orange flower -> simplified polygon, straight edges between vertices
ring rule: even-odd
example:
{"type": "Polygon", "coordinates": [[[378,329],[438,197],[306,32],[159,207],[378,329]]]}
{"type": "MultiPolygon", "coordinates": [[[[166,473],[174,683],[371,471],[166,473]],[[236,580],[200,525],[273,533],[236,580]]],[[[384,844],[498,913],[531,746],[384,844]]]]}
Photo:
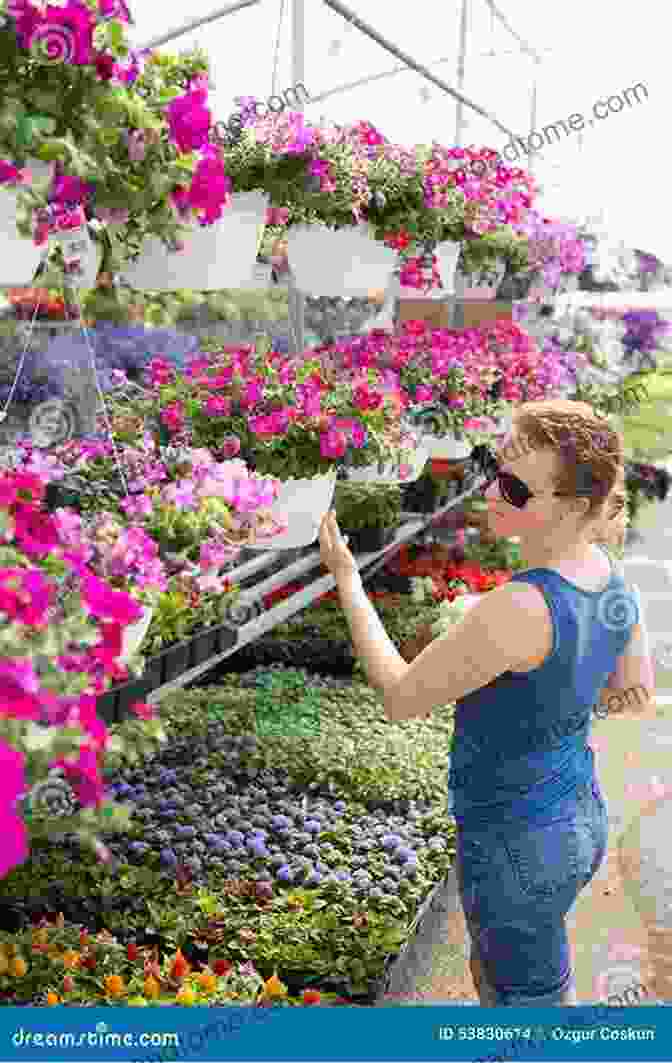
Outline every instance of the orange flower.
{"type": "Polygon", "coordinates": [[[74,970],[80,965],[81,957],[79,952],[72,950],[67,950],[62,957],[62,961],[65,968],[69,970],[74,970]]]}
{"type": "Polygon", "coordinates": [[[318,991],[306,989],[303,993],[302,998],[302,1003],[305,1005],[309,1005],[320,1004],[321,996],[318,991]]]}
{"type": "Polygon", "coordinates": [[[197,975],[197,981],[202,990],[207,993],[211,993],[214,992],[217,986],[217,979],[215,975],[209,971],[203,971],[197,975]]]}
{"type": "Polygon", "coordinates": [[[191,970],[190,965],[184,957],[180,949],[178,949],[170,969],[170,974],[172,978],[180,979],[186,976],[191,970]]]}
{"type": "Polygon", "coordinates": [[[21,955],[13,958],[9,965],[9,974],[18,978],[22,977],[28,972],[28,965],[25,959],[21,955]]]}
{"type": "Polygon", "coordinates": [[[196,999],[194,991],[188,987],[183,987],[178,993],[176,997],[176,1002],[188,1006],[193,1005],[196,999]]]}
{"type": "Polygon", "coordinates": [[[125,991],[125,984],[123,978],[118,975],[110,975],[105,977],[104,982],[105,988],[108,993],[113,996],[121,996],[125,991]]]}
{"type": "Polygon", "coordinates": [[[157,999],[160,993],[160,988],[159,984],[155,978],[149,975],[144,982],[144,992],[145,996],[151,999],[157,999]]]}
{"type": "Polygon", "coordinates": [[[47,1000],[47,1005],[52,1006],[60,1004],[60,999],[57,993],[50,991],[47,994],[46,1002],[47,1000]]]}
{"type": "Polygon", "coordinates": [[[285,996],[287,992],[287,989],[279,979],[276,972],[269,979],[264,982],[264,995],[275,997],[285,996]]]}

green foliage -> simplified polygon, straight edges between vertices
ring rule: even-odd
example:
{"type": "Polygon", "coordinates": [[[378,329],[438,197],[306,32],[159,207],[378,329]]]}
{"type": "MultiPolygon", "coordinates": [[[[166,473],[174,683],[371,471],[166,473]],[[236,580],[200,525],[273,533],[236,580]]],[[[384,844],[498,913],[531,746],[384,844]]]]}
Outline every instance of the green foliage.
{"type": "Polygon", "coordinates": [[[335,490],[334,501],[338,522],[343,528],[353,531],[371,527],[394,527],[401,521],[402,505],[402,490],[397,486],[374,484],[361,484],[337,483],[335,490]]]}

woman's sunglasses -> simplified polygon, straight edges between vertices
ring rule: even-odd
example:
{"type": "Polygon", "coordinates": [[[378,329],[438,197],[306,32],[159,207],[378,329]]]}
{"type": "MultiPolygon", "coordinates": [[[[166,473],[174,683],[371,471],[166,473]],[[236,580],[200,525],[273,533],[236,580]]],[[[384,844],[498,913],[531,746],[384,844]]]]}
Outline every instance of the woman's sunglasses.
{"type": "MultiPolygon", "coordinates": [[[[497,479],[500,493],[503,499],[516,508],[520,509],[524,508],[528,501],[535,496],[526,484],[515,475],[502,471],[494,454],[490,451],[485,451],[480,456],[480,464],[482,473],[487,481],[482,486],[483,492],[497,479]]],[[[553,492],[554,497],[568,497],[560,492],[553,492]]]]}

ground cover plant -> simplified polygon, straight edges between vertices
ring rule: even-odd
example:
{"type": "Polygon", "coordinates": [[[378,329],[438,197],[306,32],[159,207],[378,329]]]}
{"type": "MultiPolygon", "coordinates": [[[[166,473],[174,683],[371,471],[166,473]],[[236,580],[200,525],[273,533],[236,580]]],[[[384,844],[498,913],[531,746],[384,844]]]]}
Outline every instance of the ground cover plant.
{"type": "Polygon", "coordinates": [[[417,910],[451,865],[453,825],[445,810],[445,782],[452,725],[452,706],[437,709],[430,719],[389,724],[375,691],[360,682],[315,686],[308,672],[260,669],[250,675],[232,675],[220,686],[178,693],[161,703],[160,717],[168,739],[160,755],[131,763],[118,757],[108,768],[108,790],[132,812],[127,832],[104,839],[113,856],[106,866],[82,853],[72,837],[36,844],[31,859],[0,882],[0,954],[0,990],[9,1002],[47,1002],[47,992],[65,1002],[128,1003],[134,996],[153,1001],[166,994],[177,1003],[202,1003],[229,1000],[230,984],[194,977],[242,967],[268,981],[276,974],[294,995],[307,987],[357,996],[367,994],[410,934],[417,910]],[[22,925],[62,913],[62,945],[33,954],[22,925]],[[296,731],[264,735],[263,713],[270,704],[294,704],[296,731]],[[103,932],[102,944],[92,944],[94,959],[82,966],[83,943],[103,932]],[[160,990],[139,977],[137,948],[160,990]],[[179,999],[187,969],[175,964],[178,951],[190,969],[186,998],[179,999]],[[67,938],[74,923],[87,930],[80,945],[67,938]]]}

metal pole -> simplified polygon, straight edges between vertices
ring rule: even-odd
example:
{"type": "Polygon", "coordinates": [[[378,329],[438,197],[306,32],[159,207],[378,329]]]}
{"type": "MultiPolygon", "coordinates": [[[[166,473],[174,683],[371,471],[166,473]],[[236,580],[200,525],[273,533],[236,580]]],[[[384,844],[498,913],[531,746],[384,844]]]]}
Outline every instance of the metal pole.
{"type": "MultiPolygon", "coordinates": [[[[457,75],[458,90],[460,94],[464,88],[465,74],[465,63],[468,32],[467,28],[468,16],[468,0],[462,0],[461,9],[459,43],[459,53],[457,75]]],[[[459,148],[462,144],[462,137],[464,126],[464,105],[461,99],[457,101],[456,110],[455,145],[459,148]]]]}
{"type": "MultiPolygon", "coordinates": [[[[304,0],[292,0],[292,74],[293,84],[304,84],[305,66],[305,13],[304,0]]],[[[293,326],[296,349],[295,353],[299,354],[305,349],[305,295],[296,288],[290,262],[290,279],[288,295],[288,305],[290,320],[293,326]]],[[[296,109],[304,111],[304,102],[302,97],[296,109]]]]}
{"type": "Polygon", "coordinates": [[[418,63],[411,57],[381,36],[378,32],[360,19],[348,8],[337,0],[324,0],[325,4],[336,12],[396,58],[424,77],[442,90],[463,103],[486,119],[509,137],[515,136],[512,130],[502,124],[491,114],[433,75],[426,66],[418,63]]]}
{"type": "Polygon", "coordinates": [[[152,49],[161,46],[179,37],[218,19],[260,2],[260,0],[234,0],[236,1],[205,16],[200,16],[189,20],[181,26],[151,39],[141,48],[152,49]]]}
{"type": "MultiPolygon", "coordinates": [[[[537,118],[538,88],[536,65],[533,77],[531,100],[530,127],[531,134],[536,131],[537,118]]],[[[533,165],[534,152],[530,145],[530,141],[528,138],[528,173],[533,174],[533,165]]]]}
{"type": "Polygon", "coordinates": [[[507,31],[516,39],[521,46],[522,50],[538,62],[541,62],[540,57],[511,27],[505,17],[496,6],[493,0],[485,0],[493,15],[498,18],[507,31]]]}

